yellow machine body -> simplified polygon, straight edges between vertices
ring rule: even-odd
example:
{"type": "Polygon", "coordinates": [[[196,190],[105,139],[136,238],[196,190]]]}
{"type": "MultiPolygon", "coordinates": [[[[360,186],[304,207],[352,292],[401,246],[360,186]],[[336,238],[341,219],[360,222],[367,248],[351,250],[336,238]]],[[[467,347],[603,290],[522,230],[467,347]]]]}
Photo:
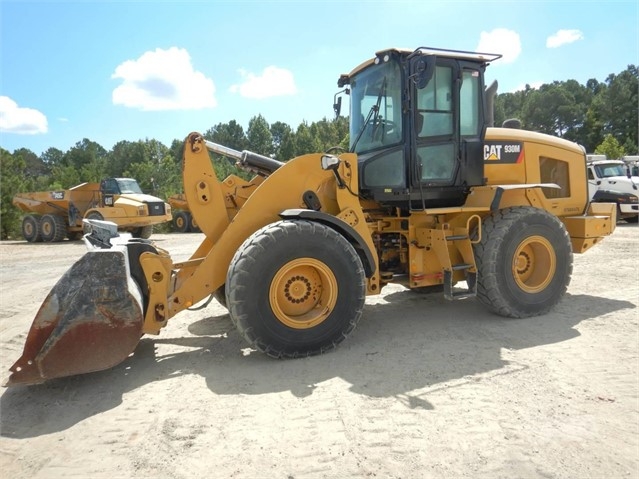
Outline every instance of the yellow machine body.
{"type": "MultiPolygon", "coordinates": [[[[497,315],[520,318],[544,314],[560,301],[570,282],[573,253],[585,252],[615,230],[615,204],[588,202],[585,152],[572,142],[518,128],[483,128],[481,140],[467,145],[469,170],[481,166],[484,178],[469,176],[476,184],[456,188],[464,200],[430,206],[419,188],[406,192],[407,201],[380,201],[362,189],[362,168],[387,152],[403,151],[376,147],[365,159],[354,151],[303,155],[284,163],[250,152],[239,152],[211,142],[195,131],[187,136],[184,147],[182,200],[203,235],[201,243],[187,260],[177,262],[150,241],[123,239],[112,232],[100,233],[100,224],[89,223],[95,230],[84,238],[90,250],[52,289],[31,326],[22,357],[13,365],[7,385],[28,384],[109,367],[128,357],[142,334],[158,334],[172,317],[213,297],[228,309],[232,321],[251,346],[275,358],[309,356],[332,350],[353,331],[362,313],[366,295],[380,294],[387,283],[399,283],[412,290],[441,292],[447,300],[473,297],[497,315]],[[220,182],[216,176],[210,152],[232,158],[256,176],[248,181],[233,175],[220,182]]],[[[450,56],[483,67],[485,55],[460,52],[418,52],[448,66],[450,56]]],[[[378,55],[382,62],[400,56],[419,72],[429,71],[418,55],[393,50],[378,55]]],[[[351,75],[365,74],[380,62],[363,63],[351,75]]],[[[370,109],[369,118],[380,111],[380,97],[387,89],[385,79],[376,104],[370,109]]],[[[425,72],[421,85],[417,75],[406,80],[423,88],[429,78],[425,72]]],[[[414,117],[403,120],[410,126],[414,117]]],[[[383,123],[380,117],[370,125],[383,123]]]]}

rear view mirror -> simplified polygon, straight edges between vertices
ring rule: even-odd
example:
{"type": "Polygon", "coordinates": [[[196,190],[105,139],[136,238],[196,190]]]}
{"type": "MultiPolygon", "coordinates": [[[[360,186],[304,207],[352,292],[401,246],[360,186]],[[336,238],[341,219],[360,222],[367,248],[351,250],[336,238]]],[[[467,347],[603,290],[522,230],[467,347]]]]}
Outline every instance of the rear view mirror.
{"type": "Polygon", "coordinates": [[[335,95],[336,99],[334,102],[333,107],[335,114],[335,116],[336,118],[340,116],[341,106],[342,99],[340,95],[338,98],[337,94],[335,95]]]}
{"type": "Polygon", "coordinates": [[[413,59],[411,63],[411,77],[417,89],[424,89],[432,77],[435,69],[436,57],[432,56],[423,57],[422,55],[413,59]]]}

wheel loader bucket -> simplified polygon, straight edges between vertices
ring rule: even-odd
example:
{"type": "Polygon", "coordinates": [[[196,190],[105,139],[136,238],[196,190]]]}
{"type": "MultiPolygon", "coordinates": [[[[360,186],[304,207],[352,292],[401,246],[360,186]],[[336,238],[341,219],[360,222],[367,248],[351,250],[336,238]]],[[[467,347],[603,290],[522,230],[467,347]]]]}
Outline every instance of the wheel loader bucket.
{"type": "Polygon", "coordinates": [[[68,270],[49,293],[39,310],[28,333],[23,354],[10,369],[12,373],[3,385],[36,384],[50,379],[107,369],[123,361],[133,352],[142,334],[143,316],[143,299],[139,288],[129,273],[128,254],[125,246],[115,246],[108,249],[96,249],[87,253],[68,270]]]}

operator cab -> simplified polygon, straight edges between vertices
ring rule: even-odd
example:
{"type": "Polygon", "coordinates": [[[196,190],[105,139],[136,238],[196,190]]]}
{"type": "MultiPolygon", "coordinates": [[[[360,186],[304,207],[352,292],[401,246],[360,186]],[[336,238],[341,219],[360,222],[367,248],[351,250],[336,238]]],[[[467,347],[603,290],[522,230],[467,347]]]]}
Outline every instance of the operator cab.
{"type": "Polygon", "coordinates": [[[143,192],[135,179],[129,178],[109,178],[102,180],[100,187],[103,194],[109,194],[113,195],[124,194],[143,194],[143,192]]]}
{"type": "Polygon", "coordinates": [[[413,51],[393,49],[378,52],[375,58],[361,65],[347,75],[342,75],[337,83],[340,88],[348,85],[345,91],[350,95],[350,151],[358,154],[360,195],[381,203],[405,209],[423,209],[431,207],[458,206],[463,204],[472,186],[484,185],[483,142],[487,124],[492,120],[492,108],[487,106],[484,91],[484,72],[486,65],[501,55],[423,48],[413,51]]]}

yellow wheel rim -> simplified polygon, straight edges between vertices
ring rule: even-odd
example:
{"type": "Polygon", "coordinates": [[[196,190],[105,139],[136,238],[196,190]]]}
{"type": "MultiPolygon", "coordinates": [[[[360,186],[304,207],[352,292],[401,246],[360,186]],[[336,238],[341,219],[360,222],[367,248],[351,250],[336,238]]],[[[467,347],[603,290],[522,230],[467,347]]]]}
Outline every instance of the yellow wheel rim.
{"type": "Polygon", "coordinates": [[[35,229],[34,225],[30,222],[25,222],[24,226],[25,234],[29,236],[31,236],[35,234],[35,229]]]}
{"type": "Polygon", "coordinates": [[[46,235],[50,235],[52,230],[52,226],[51,225],[48,221],[45,221],[41,223],[41,227],[42,233],[46,235]]]}
{"type": "Polygon", "coordinates": [[[555,275],[556,271],[556,255],[554,249],[549,241],[545,238],[541,236],[531,236],[522,241],[518,247],[513,258],[512,269],[514,278],[518,286],[524,291],[528,293],[537,293],[547,288],[555,275]]]}
{"type": "Polygon", "coordinates": [[[175,221],[178,229],[182,229],[184,227],[185,223],[184,218],[180,216],[178,216],[175,221]]]}
{"type": "Polygon", "coordinates": [[[287,262],[275,275],[271,283],[269,293],[269,300],[272,311],[280,322],[294,329],[308,329],[316,326],[326,320],[336,305],[338,294],[338,289],[336,277],[327,265],[318,260],[306,257],[287,262]]]}

